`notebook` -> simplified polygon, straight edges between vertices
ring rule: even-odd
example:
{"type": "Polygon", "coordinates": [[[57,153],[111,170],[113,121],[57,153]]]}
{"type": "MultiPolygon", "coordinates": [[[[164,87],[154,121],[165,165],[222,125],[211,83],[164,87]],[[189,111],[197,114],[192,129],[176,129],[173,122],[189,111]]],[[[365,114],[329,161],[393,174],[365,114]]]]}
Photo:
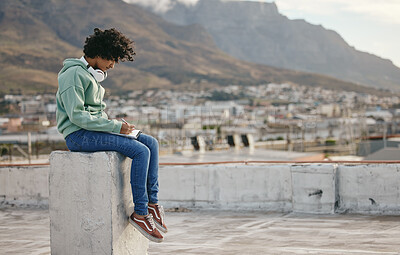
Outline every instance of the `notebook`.
{"type": "Polygon", "coordinates": [[[142,132],[141,130],[136,129],[134,130],[129,134],[113,133],[113,134],[126,137],[136,139],[139,137],[142,132]]]}

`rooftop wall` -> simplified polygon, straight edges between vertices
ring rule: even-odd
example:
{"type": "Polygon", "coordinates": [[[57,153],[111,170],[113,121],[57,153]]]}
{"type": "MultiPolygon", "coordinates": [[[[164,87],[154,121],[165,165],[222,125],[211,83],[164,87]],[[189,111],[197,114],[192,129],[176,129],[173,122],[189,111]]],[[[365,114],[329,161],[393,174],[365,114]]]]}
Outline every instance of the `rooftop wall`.
{"type": "Polygon", "coordinates": [[[48,182],[50,166],[48,165],[26,166],[11,166],[5,167],[0,165],[0,206],[9,204],[19,206],[25,206],[46,207],[48,206],[49,190],[48,182]]]}
{"type": "MultiPolygon", "coordinates": [[[[218,209],[257,210],[331,214],[347,212],[352,213],[377,214],[385,214],[396,215],[400,214],[400,191],[399,187],[400,179],[400,163],[377,162],[373,163],[364,162],[356,163],[303,163],[273,162],[275,163],[183,165],[166,165],[160,167],[160,201],[165,207],[212,208],[218,209]]],[[[0,166],[0,205],[37,206],[47,206],[49,197],[48,182],[49,166],[0,166]]]]}

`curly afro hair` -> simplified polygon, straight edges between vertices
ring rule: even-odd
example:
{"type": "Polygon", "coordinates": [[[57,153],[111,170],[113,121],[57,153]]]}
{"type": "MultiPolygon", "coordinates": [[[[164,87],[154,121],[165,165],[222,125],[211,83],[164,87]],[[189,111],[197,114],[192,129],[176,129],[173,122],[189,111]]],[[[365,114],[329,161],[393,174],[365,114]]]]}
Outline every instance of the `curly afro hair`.
{"type": "Polygon", "coordinates": [[[94,28],[94,34],[86,38],[83,52],[87,57],[91,58],[100,57],[109,60],[113,60],[117,62],[122,61],[134,61],[134,57],[136,54],[134,50],[134,41],[131,40],[114,28],[107,30],[102,31],[98,28],[94,28]]]}

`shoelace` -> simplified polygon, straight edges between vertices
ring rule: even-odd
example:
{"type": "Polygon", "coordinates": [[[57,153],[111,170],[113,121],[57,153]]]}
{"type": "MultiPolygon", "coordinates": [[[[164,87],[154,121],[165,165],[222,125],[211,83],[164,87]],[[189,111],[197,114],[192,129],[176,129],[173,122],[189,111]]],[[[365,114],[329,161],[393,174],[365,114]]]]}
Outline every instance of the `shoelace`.
{"type": "Polygon", "coordinates": [[[152,230],[155,229],[155,226],[152,215],[147,215],[149,216],[145,216],[145,218],[150,224],[152,228],[152,230]]]}

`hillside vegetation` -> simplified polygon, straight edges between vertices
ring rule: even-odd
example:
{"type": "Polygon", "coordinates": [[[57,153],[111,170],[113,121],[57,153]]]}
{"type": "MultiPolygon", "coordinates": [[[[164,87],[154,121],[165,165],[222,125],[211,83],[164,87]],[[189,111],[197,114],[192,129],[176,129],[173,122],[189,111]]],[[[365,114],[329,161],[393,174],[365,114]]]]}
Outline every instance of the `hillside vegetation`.
{"type": "Polygon", "coordinates": [[[217,49],[211,37],[202,27],[197,25],[183,26],[175,25],[137,6],[128,4],[120,0],[39,0],[1,0],[0,8],[0,93],[8,93],[10,89],[22,89],[23,93],[55,92],[57,88],[57,72],[62,68],[62,61],[66,58],[81,56],[84,39],[97,27],[104,29],[114,27],[120,30],[135,41],[137,52],[136,62],[130,63],[122,63],[109,73],[109,78],[102,84],[114,93],[122,93],[136,89],[159,88],[199,89],[232,84],[246,85],[290,82],[304,85],[362,92],[379,93],[379,91],[325,76],[277,68],[238,60],[217,49]]]}

